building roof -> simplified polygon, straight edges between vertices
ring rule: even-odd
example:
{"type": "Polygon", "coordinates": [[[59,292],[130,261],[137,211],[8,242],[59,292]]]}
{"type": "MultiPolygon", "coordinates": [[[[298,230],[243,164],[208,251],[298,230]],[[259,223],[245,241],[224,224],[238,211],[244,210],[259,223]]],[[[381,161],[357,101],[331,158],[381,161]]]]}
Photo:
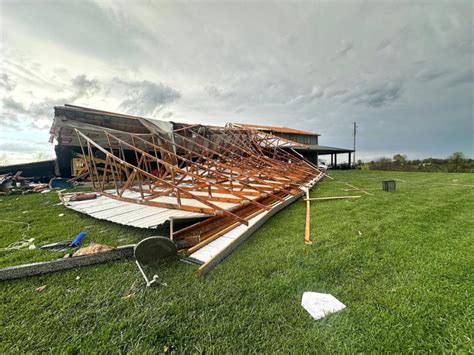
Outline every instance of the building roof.
{"type": "Polygon", "coordinates": [[[353,149],[349,149],[332,147],[317,145],[300,145],[298,146],[293,146],[292,148],[298,151],[307,151],[316,152],[321,155],[326,154],[351,153],[355,151],[353,149]]]}
{"type": "Polygon", "coordinates": [[[316,136],[320,136],[320,134],[313,132],[306,131],[285,127],[278,127],[265,125],[247,124],[238,123],[234,123],[235,126],[243,128],[247,128],[265,131],[270,131],[279,133],[296,134],[303,135],[316,136]]]}

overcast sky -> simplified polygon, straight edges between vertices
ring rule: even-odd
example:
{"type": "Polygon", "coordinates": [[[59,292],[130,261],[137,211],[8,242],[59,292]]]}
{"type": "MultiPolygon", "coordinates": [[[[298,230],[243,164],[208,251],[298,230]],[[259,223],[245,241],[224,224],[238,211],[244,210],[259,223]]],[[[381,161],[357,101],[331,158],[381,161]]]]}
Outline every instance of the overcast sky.
{"type": "Polygon", "coordinates": [[[321,133],[320,144],[342,147],[352,147],[352,122],[358,122],[358,158],[368,159],[402,153],[411,158],[444,157],[457,150],[474,157],[474,107],[473,30],[474,6],[472,1],[385,1],[232,2],[84,1],[44,1],[0,0],[1,52],[0,88],[1,92],[0,135],[0,155],[7,154],[14,162],[35,159],[39,153],[51,154],[48,131],[52,121],[54,105],[67,103],[179,122],[222,124],[226,122],[245,122],[292,127],[321,133]]]}

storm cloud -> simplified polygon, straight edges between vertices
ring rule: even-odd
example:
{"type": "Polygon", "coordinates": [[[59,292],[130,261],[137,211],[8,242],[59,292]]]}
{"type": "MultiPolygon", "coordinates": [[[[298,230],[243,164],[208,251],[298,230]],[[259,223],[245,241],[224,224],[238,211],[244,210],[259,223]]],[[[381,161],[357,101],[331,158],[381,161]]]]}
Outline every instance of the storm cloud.
{"type": "Polygon", "coordinates": [[[153,116],[169,104],[177,100],[181,97],[180,93],[176,90],[162,83],[156,83],[145,80],[141,81],[136,81],[126,82],[116,78],[115,82],[124,86],[125,90],[124,97],[127,97],[120,103],[120,109],[128,113],[141,116],[153,116]]]}
{"type": "Polygon", "coordinates": [[[411,157],[446,156],[454,151],[462,151],[469,156],[474,156],[473,100],[474,80],[473,57],[473,2],[467,0],[426,2],[416,1],[410,3],[361,1],[355,2],[180,2],[78,1],[55,0],[46,2],[0,1],[2,50],[0,84],[2,109],[0,140],[10,137],[47,141],[54,105],[69,103],[101,109],[182,122],[217,124],[228,122],[246,122],[287,126],[321,133],[320,144],[347,147],[352,145],[351,128],[354,121],[359,122],[358,158],[370,158],[386,154],[404,153],[411,157]]]}

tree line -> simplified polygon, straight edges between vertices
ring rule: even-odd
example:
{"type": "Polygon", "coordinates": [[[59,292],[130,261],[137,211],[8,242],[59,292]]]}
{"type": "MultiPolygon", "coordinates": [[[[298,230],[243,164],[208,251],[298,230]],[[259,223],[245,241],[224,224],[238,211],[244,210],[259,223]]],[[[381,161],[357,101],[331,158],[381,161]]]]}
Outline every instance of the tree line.
{"type": "Polygon", "coordinates": [[[395,154],[392,158],[384,157],[365,163],[359,160],[358,165],[361,169],[380,170],[403,171],[443,172],[474,172],[474,159],[467,159],[462,152],[455,152],[446,159],[430,158],[409,160],[406,155],[400,154],[395,154]]]}

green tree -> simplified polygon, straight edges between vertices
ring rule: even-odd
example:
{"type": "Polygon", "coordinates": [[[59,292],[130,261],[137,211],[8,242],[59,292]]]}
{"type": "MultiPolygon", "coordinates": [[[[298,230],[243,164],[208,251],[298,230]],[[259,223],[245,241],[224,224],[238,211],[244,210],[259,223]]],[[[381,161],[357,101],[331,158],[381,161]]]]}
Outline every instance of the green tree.
{"type": "Polygon", "coordinates": [[[397,154],[393,156],[393,160],[394,162],[399,164],[402,165],[406,164],[407,160],[407,155],[397,154]]]}
{"type": "Polygon", "coordinates": [[[464,161],[464,154],[461,152],[454,152],[449,158],[449,162],[454,165],[456,171],[460,169],[464,161]]]}

